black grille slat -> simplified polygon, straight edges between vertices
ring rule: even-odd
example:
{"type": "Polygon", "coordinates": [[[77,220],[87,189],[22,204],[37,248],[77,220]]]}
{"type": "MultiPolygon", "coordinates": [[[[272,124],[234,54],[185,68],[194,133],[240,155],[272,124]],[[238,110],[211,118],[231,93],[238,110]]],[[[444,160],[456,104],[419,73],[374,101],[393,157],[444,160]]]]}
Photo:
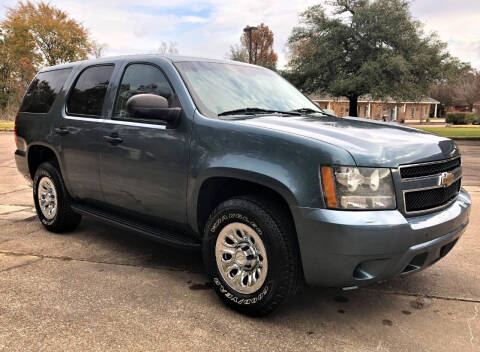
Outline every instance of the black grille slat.
{"type": "Polygon", "coordinates": [[[400,168],[400,174],[402,179],[429,176],[443,173],[444,172],[451,171],[461,166],[461,160],[459,157],[448,161],[429,164],[417,165],[404,167],[400,168]]]}
{"type": "Polygon", "coordinates": [[[405,193],[405,207],[407,212],[423,211],[426,210],[442,206],[447,204],[457,196],[460,190],[461,182],[461,178],[448,187],[431,189],[418,191],[413,191],[405,193]]]}

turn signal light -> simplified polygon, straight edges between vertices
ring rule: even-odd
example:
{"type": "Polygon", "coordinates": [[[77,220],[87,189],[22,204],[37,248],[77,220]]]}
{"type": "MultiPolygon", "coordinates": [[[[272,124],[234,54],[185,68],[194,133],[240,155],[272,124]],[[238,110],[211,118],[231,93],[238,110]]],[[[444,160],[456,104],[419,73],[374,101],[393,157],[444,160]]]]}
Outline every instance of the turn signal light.
{"type": "Polygon", "coordinates": [[[321,166],[321,173],[323,188],[326,204],[328,208],[337,208],[337,202],[334,182],[332,168],[325,166],[321,166]]]}

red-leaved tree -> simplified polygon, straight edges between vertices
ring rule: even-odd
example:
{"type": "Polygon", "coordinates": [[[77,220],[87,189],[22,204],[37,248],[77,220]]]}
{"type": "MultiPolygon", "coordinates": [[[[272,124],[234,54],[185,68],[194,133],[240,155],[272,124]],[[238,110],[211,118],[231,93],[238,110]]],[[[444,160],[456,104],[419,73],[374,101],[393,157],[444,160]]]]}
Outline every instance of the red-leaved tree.
{"type": "MultiPolygon", "coordinates": [[[[273,32],[269,29],[270,28],[262,23],[256,29],[252,31],[252,64],[263,66],[275,70],[278,57],[273,48],[274,38],[273,32]]],[[[238,61],[248,62],[249,60],[250,34],[246,32],[244,32],[240,39],[240,46],[231,46],[230,59],[238,61]]]]}

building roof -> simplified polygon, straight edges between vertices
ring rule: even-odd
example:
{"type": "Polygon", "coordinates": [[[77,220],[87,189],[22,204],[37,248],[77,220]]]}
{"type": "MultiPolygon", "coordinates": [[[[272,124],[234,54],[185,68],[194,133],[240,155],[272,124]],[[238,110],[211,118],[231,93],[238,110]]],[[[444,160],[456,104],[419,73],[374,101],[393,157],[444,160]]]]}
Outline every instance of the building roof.
{"type": "MultiPolygon", "coordinates": [[[[359,97],[358,99],[358,103],[405,103],[428,104],[439,104],[440,102],[430,97],[422,97],[415,101],[397,101],[390,97],[387,97],[383,99],[374,99],[370,94],[366,94],[359,97]]],[[[343,96],[337,97],[327,94],[321,95],[317,94],[313,94],[309,96],[311,100],[319,102],[349,102],[348,98],[343,96]]]]}

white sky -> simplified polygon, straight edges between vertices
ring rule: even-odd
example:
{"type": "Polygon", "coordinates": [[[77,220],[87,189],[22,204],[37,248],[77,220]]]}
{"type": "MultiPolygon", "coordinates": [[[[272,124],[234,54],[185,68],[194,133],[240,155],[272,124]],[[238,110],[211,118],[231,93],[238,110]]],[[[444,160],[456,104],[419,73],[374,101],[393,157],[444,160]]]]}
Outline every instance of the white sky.
{"type": "MultiPolygon", "coordinates": [[[[298,14],[309,6],[319,2],[310,0],[205,0],[201,1],[179,0],[140,0],[136,2],[129,0],[49,0],[48,2],[60,8],[85,25],[95,40],[108,45],[105,55],[156,52],[161,42],[177,42],[180,54],[216,58],[226,58],[231,44],[238,44],[245,24],[254,25],[264,22],[274,32],[275,40],[274,48],[279,55],[279,66],[286,64],[285,47],[286,41],[293,27],[298,24],[298,14]]],[[[480,0],[412,0],[412,15],[424,22],[426,31],[437,31],[442,40],[448,42],[450,53],[480,69],[480,0]]],[[[6,7],[15,5],[15,0],[0,0],[0,20],[4,16],[6,7]]]]}

